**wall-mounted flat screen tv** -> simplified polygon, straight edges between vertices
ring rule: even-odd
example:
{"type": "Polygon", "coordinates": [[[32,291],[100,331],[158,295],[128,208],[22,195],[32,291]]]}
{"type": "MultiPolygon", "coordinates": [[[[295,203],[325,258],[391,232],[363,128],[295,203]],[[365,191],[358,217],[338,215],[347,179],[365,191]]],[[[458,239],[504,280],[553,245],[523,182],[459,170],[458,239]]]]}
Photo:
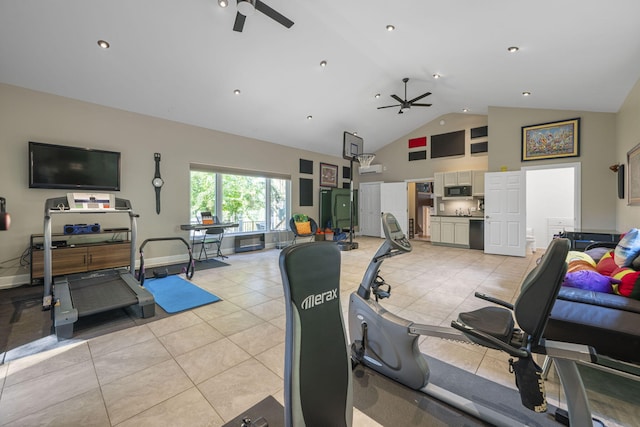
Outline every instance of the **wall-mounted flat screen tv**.
{"type": "Polygon", "coordinates": [[[431,136],[431,158],[437,158],[455,156],[461,156],[465,155],[465,131],[463,130],[453,132],[431,136]]]}
{"type": "Polygon", "coordinates": [[[121,154],[117,152],[33,142],[29,142],[29,188],[36,188],[120,191],[120,162],[121,154]]]}

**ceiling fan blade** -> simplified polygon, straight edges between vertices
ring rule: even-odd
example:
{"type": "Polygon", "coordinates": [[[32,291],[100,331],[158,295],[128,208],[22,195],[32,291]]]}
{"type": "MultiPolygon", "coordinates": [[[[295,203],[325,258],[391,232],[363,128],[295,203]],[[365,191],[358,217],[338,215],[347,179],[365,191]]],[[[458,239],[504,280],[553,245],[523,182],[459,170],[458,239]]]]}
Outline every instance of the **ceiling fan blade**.
{"type": "Polygon", "coordinates": [[[405,102],[405,100],[401,99],[399,96],[395,95],[391,95],[391,97],[401,103],[401,104],[405,102]]]}
{"type": "Polygon", "coordinates": [[[416,103],[412,103],[411,106],[428,107],[432,106],[432,104],[426,104],[416,103]]]}
{"type": "Polygon", "coordinates": [[[427,96],[431,95],[431,92],[428,92],[415,98],[409,101],[409,103],[414,103],[414,102],[419,100],[427,96]]]}
{"type": "Polygon", "coordinates": [[[234,21],[233,31],[242,32],[246,18],[246,16],[241,14],[242,13],[237,12],[235,22],[234,21]]]}
{"type": "Polygon", "coordinates": [[[390,106],[377,107],[377,109],[380,109],[389,108],[401,106],[402,105],[388,105],[390,106]]]}
{"type": "Polygon", "coordinates": [[[255,8],[259,11],[281,24],[287,28],[293,27],[294,22],[290,20],[264,3],[260,0],[256,0],[255,4],[255,8]]]}

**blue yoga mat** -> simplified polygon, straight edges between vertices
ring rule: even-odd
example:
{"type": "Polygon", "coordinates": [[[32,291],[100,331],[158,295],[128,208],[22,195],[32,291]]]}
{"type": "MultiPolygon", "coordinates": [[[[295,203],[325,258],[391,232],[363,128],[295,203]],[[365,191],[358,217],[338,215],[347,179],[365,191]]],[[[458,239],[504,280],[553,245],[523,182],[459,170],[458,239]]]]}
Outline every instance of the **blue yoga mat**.
{"type": "Polygon", "coordinates": [[[215,302],[220,300],[220,298],[194,285],[188,281],[176,275],[172,275],[164,278],[152,279],[148,279],[144,281],[144,286],[154,297],[157,304],[169,313],[175,313],[215,302]]]}

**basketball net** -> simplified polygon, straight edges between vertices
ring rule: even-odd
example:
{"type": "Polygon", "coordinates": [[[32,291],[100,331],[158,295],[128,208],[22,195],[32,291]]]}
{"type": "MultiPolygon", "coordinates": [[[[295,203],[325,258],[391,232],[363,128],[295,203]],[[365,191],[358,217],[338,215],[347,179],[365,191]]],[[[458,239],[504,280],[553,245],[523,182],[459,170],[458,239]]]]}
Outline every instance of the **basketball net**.
{"type": "Polygon", "coordinates": [[[368,153],[364,153],[356,156],[357,159],[361,167],[369,167],[374,159],[375,158],[375,154],[368,153]]]}

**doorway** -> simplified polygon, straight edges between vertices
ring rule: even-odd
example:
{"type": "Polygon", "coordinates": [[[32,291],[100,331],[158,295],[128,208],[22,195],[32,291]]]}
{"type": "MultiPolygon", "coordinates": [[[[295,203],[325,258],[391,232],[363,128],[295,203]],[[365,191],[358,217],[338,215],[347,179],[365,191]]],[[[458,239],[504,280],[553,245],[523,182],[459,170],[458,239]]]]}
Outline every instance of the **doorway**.
{"type": "Polygon", "coordinates": [[[433,179],[423,179],[419,180],[407,180],[408,214],[409,223],[407,233],[408,238],[418,240],[427,241],[431,241],[431,231],[430,218],[434,213],[434,208],[433,179]]]}
{"type": "Polygon", "coordinates": [[[536,248],[546,248],[555,234],[561,231],[579,229],[581,225],[580,196],[581,192],[580,163],[563,164],[525,167],[522,168],[526,175],[526,226],[533,236],[536,248]]]}

